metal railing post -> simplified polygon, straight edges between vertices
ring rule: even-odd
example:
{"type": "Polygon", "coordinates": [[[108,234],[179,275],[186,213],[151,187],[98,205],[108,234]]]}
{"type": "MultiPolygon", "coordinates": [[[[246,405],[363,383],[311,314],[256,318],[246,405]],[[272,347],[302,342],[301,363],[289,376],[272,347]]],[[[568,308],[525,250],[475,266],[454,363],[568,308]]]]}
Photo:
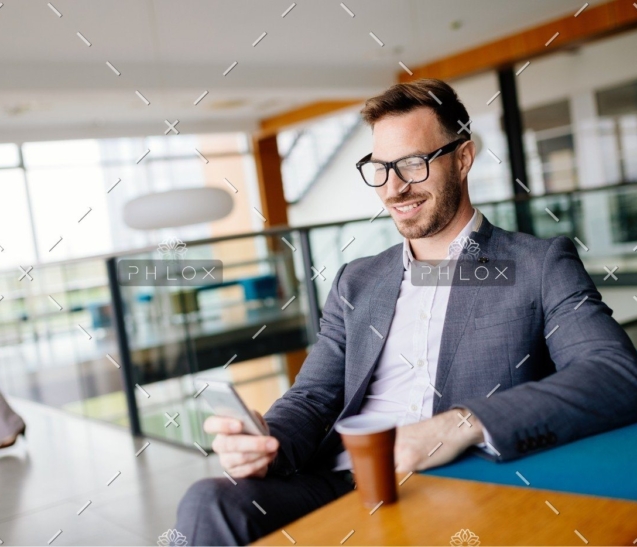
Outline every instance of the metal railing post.
{"type": "Polygon", "coordinates": [[[117,278],[117,266],[115,257],[110,257],[106,262],[113,313],[113,321],[119,350],[120,362],[123,384],[127,405],[131,433],[135,436],[141,436],[142,432],[135,393],[135,383],[134,374],[125,322],[122,294],[117,278]]]}
{"type": "Polygon", "coordinates": [[[309,237],[309,230],[301,229],[299,233],[303,263],[304,275],[304,283],[306,290],[308,301],[309,311],[308,340],[310,344],[314,344],[318,338],[317,334],[320,330],[320,318],[321,314],[318,300],[318,296],[315,281],[312,279],[314,275],[312,269],[312,258],[311,247],[309,237]]]}

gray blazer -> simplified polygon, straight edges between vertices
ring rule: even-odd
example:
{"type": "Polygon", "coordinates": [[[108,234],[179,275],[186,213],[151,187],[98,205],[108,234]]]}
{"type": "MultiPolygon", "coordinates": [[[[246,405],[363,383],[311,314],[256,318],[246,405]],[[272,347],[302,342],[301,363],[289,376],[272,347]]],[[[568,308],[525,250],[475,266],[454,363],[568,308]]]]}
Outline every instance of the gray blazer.
{"type": "MultiPolygon", "coordinates": [[[[434,415],[455,407],[467,407],[487,428],[500,455],[496,459],[504,461],[637,421],[637,353],[630,339],[615,320],[584,267],[573,242],[565,235],[546,239],[499,229],[483,217],[480,228],[469,236],[480,245],[479,258],[515,260],[517,278],[512,286],[457,286],[458,267],[450,293],[440,348],[433,408],[434,415]]],[[[333,425],[338,420],[358,413],[390,328],[404,272],[401,242],[374,256],[356,259],[339,268],[324,306],[320,332],[293,385],[264,415],[272,433],[280,442],[280,449],[268,472],[286,476],[311,466],[331,464],[333,457],[344,448],[333,425]],[[381,333],[382,340],[370,327],[381,333]]]]}

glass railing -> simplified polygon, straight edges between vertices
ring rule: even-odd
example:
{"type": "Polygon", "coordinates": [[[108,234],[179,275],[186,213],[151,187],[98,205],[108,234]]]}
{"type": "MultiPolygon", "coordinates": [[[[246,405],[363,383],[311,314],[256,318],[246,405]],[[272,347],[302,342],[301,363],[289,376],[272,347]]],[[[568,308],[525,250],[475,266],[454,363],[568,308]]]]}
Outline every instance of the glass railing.
{"type": "MultiPolygon", "coordinates": [[[[0,272],[0,386],[7,394],[34,400],[91,418],[131,428],[135,432],[187,445],[210,446],[200,426],[208,412],[204,399],[195,396],[195,379],[203,375],[232,382],[253,408],[263,412],[290,387],[295,371],[287,357],[305,351],[316,339],[321,309],[339,267],[355,259],[376,254],[403,240],[387,213],[376,217],[310,226],[273,228],[265,231],[187,242],[187,259],[222,260],[223,282],[190,287],[161,286],[154,284],[132,287],[112,282],[120,260],[164,259],[155,247],[115,256],[102,256],[0,272]]],[[[637,278],[637,185],[625,185],[528,198],[535,234],[544,238],[562,234],[578,240],[577,248],[586,267],[603,294],[615,298],[619,306],[634,306],[633,293],[637,278]],[[607,275],[617,265],[614,276],[607,275]]],[[[508,230],[517,230],[514,201],[477,205],[492,223],[508,230]]],[[[628,308],[621,317],[631,319],[628,308]]]]}

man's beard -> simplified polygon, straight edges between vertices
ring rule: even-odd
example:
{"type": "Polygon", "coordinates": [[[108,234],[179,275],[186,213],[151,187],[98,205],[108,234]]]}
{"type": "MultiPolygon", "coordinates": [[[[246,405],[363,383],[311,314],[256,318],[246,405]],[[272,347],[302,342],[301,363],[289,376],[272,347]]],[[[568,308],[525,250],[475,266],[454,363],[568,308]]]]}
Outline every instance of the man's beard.
{"type": "MultiPolygon", "coordinates": [[[[454,217],[459,207],[462,195],[459,174],[456,170],[448,173],[442,186],[442,190],[436,201],[436,208],[429,213],[427,217],[422,218],[422,211],[417,217],[398,221],[394,219],[397,229],[402,236],[408,239],[417,239],[432,236],[444,229],[454,217]]],[[[426,193],[407,197],[404,201],[421,198],[430,200],[432,194],[426,193]]]]}

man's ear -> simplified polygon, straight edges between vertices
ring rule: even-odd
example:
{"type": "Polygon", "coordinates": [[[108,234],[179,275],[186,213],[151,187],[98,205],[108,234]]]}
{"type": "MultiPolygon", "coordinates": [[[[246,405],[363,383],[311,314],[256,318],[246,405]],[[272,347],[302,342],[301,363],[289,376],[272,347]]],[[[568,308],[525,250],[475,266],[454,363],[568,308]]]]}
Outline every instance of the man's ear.
{"type": "Polygon", "coordinates": [[[457,158],[461,179],[464,179],[467,175],[475,159],[476,151],[476,147],[473,140],[468,140],[461,144],[457,154],[457,158]]]}

